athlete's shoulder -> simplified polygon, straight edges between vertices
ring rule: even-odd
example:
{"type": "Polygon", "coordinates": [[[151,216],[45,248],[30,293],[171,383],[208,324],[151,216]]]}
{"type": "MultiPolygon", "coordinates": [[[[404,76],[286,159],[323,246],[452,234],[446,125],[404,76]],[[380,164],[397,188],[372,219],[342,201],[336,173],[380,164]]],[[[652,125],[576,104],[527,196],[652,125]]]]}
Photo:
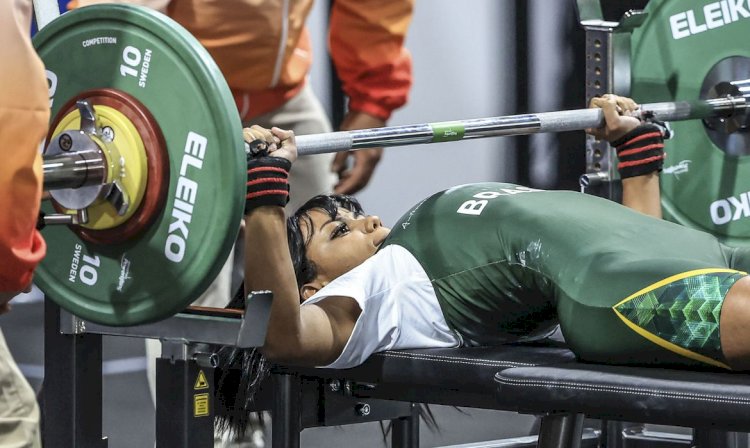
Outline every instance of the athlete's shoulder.
{"type": "Polygon", "coordinates": [[[469,195],[484,193],[491,196],[507,196],[520,193],[535,192],[541,192],[545,190],[528,187],[511,183],[495,182],[483,182],[479,183],[462,184],[437,193],[438,196],[469,195]]]}
{"type": "Polygon", "coordinates": [[[545,190],[537,189],[509,183],[490,182],[459,185],[436,193],[413,206],[400,218],[394,226],[395,231],[401,228],[406,229],[419,221],[423,222],[439,218],[443,219],[455,215],[481,215],[487,205],[498,202],[504,198],[512,197],[526,193],[537,193],[546,192],[545,190]]]}

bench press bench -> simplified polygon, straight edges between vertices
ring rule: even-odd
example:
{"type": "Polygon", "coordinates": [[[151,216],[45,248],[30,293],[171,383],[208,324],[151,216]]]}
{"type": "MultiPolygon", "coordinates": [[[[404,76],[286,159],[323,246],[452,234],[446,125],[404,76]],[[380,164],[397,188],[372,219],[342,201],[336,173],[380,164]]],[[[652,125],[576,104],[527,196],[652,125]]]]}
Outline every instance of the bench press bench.
{"type": "MultiPolygon", "coordinates": [[[[334,391],[356,398],[366,398],[493,409],[540,415],[542,420],[538,446],[542,448],[571,448],[582,446],[583,416],[615,421],[650,423],[694,428],[693,441],[685,440],[683,446],[714,448],[747,446],[733,444],[729,431],[750,432],[750,375],[715,371],[692,371],[658,368],[600,365],[577,362],[572,352],[561,346],[509,345],[503,347],[403,350],[375,354],[361,366],[344,370],[275,368],[274,375],[288,378],[318,378],[328,385],[338,385],[334,391]]],[[[284,443],[275,446],[298,446],[298,427],[291,423],[280,423],[274,427],[273,440],[283,437],[284,443]],[[277,433],[281,428],[292,432],[284,435],[277,433]]],[[[418,436],[414,435],[397,444],[401,446],[418,446],[418,436]]],[[[299,421],[293,408],[279,414],[292,421],[299,421]]],[[[656,441],[647,446],[678,446],[674,440],[660,445],[656,441]]],[[[298,403],[292,396],[283,402],[298,403]]],[[[616,440],[620,434],[608,436],[616,440]]]]}
{"type": "MultiPolygon", "coordinates": [[[[501,410],[539,415],[542,419],[538,446],[542,448],[597,447],[597,434],[582,431],[584,416],[617,421],[663,424],[695,428],[694,441],[621,445],[622,438],[603,425],[608,448],[696,446],[700,448],[747,448],[747,442],[734,444],[728,431],[750,432],[750,374],[588,364],[577,362],[572,352],[557,342],[486,347],[405,350],[377,353],[361,365],[351,369],[298,368],[275,366],[258,396],[255,410],[271,410],[273,447],[298,448],[301,430],[308,427],[341,425],[370,421],[391,420],[393,448],[419,447],[419,417],[413,402],[501,410]]],[[[257,344],[264,339],[265,326],[248,325],[242,314],[219,310],[197,310],[154,324],[130,327],[108,327],[81,320],[45,301],[45,415],[45,439],[55,446],[83,448],[108,446],[101,430],[101,347],[101,335],[162,338],[164,351],[157,361],[157,446],[186,448],[211,446],[213,413],[209,398],[198,403],[197,399],[211,394],[215,364],[210,353],[194,353],[195,344],[257,344]],[[205,390],[200,384],[198,373],[204,374],[205,390]]],[[[250,316],[266,315],[271,307],[269,294],[251,302],[250,316]]],[[[517,442],[475,446],[516,448],[536,446],[524,437],[517,442]]]]}

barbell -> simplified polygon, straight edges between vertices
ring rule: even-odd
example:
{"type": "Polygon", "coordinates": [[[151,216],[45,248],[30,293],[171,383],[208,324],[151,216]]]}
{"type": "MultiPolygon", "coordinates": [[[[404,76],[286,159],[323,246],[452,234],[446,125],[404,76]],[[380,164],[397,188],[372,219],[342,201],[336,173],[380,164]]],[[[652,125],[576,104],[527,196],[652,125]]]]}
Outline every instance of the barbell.
{"type": "MultiPolygon", "coordinates": [[[[46,222],[68,224],[64,226],[48,226],[43,230],[49,253],[37,270],[37,283],[52,300],[85,319],[108,325],[134,325],[157,320],[178,312],[205,291],[221,269],[237,236],[243,208],[245,185],[245,153],[238,114],[227,84],[203,47],[177,23],[154,11],[131,5],[95,5],[66,13],[40,31],[33,42],[45,64],[50,85],[52,120],[44,154],[44,184],[52,199],[43,205],[46,222]]],[[[297,136],[299,155],[546,132],[574,131],[602,126],[604,117],[599,109],[571,110],[297,136]]],[[[715,93],[687,101],[642,104],[640,115],[666,121],[703,119],[708,123],[736,123],[727,133],[747,128],[748,80],[741,78],[717,81],[715,93]]]]}
{"type": "MultiPolygon", "coordinates": [[[[366,148],[399,146],[434,143],[468,139],[552,132],[576,131],[604,126],[604,118],[601,109],[577,109],[571,110],[473,119],[347,131],[300,136],[296,138],[299,155],[306,155],[346,151],[366,148]]],[[[750,80],[739,80],[726,83],[734,87],[731,95],[703,100],[643,104],[634,115],[644,119],[655,119],[661,121],[673,121],[697,119],[734,119],[739,118],[743,129],[747,126],[748,101],[750,97],[750,80]]]]}

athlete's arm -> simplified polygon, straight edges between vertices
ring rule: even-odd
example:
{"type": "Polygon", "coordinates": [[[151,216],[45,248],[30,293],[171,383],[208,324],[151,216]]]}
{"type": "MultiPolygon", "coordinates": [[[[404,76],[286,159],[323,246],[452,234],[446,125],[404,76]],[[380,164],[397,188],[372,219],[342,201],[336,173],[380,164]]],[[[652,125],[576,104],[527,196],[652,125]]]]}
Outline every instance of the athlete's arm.
{"type": "MultiPolygon", "coordinates": [[[[626,114],[635,110],[638,106],[632,99],[609,94],[601,97],[593,98],[590,103],[590,107],[600,107],[603,111],[606,124],[602,128],[594,129],[589,129],[586,131],[599,139],[606,140],[611,143],[617,141],[640,125],[641,121],[626,114]]],[[[650,216],[662,218],[660,199],[659,174],[656,170],[640,175],[622,179],[623,196],[622,201],[623,205],[650,216]]]]}
{"type": "MultiPolygon", "coordinates": [[[[329,298],[321,303],[301,307],[299,293],[287,242],[286,225],[284,210],[281,205],[262,205],[250,209],[245,217],[245,284],[247,293],[256,290],[269,290],[274,293],[266,339],[261,351],[265,356],[273,361],[305,365],[323,365],[332,362],[340,355],[353,329],[358,311],[351,308],[357,303],[347,298],[329,298]]],[[[274,128],[270,131],[254,126],[249,135],[246,129],[246,139],[252,140],[261,138],[269,143],[269,156],[282,158],[292,162],[296,160],[297,152],[293,132],[274,128]]]]}
{"type": "MultiPolygon", "coordinates": [[[[415,0],[338,0],[333,3],[330,16],[329,37],[330,54],[342,83],[342,89],[348,97],[348,111],[340,126],[340,130],[350,130],[383,127],[393,111],[406,103],[412,82],[412,63],[411,56],[404,42],[413,14],[415,0]]],[[[373,148],[363,150],[336,153],[332,169],[340,178],[334,189],[338,194],[354,194],[366,186],[382,156],[383,148],[373,148]],[[349,169],[347,161],[354,162],[349,169]]]]}
{"type": "Polygon", "coordinates": [[[647,215],[662,219],[662,212],[660,198],[660,191],[659,176],[658,172],[653,172],[648,174],[622,180],[623,193],[622,204],[628,207],[647,215]]]}

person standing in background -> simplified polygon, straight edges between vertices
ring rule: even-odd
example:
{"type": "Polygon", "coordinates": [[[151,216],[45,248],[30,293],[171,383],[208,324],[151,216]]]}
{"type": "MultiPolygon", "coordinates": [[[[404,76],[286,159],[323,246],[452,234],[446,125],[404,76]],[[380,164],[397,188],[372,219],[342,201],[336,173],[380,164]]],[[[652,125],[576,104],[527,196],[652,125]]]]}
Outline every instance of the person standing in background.
{"type": "MultiPolygon", "coordinates": [[[[0,315],[10,310],[9,301],[18,294],[30,290],[34,269],[46,253],[46,244],[36,227],[42,192],[42,165],[39,147],[46,135],[49,121],[49,101],[44,66],[32,47],[29,35],[32,11],[32,0],[0,0],[0,60],[6,61],[0,73],[0,137],[6,148],[0,167],[0,209],[4,211],[0,216],[0,315]]],[[[34,392],[16,365],[0,331],[0,447],[41,447],[39,425],[40,413],[34,392]]]]}
{"type": "MultiPolygon", "coordinates": [[[[293,130],[296,135],[331,132],[330,122],[307,81],[313,60],[309,33],[305,23],[314,0],[236,0],[219,2],[204,0],[72,0],[69,9],[97,3],[128,3],[150,7],[166,14],[187,29],[209,52],[223,73],[233,93],[242,122],[269,127],[276,126],[293,130]]],[[[404,46],[404,40],[413,15],[414,0],[337,0],[332,4],[329,32],[330,53],[345,94],[349,97],[348,111],[340,127],[341,131],[384,126],[393,111],[406,103],[412,80],[411,55],[404,46]]],[[[354,194],[366,186],[382,154],[382,148],[354,152],[301,157],[292,174],[292,196],[299,204],[291,204],[291,209],[317,194],[330,192],[354,194]]]]}

